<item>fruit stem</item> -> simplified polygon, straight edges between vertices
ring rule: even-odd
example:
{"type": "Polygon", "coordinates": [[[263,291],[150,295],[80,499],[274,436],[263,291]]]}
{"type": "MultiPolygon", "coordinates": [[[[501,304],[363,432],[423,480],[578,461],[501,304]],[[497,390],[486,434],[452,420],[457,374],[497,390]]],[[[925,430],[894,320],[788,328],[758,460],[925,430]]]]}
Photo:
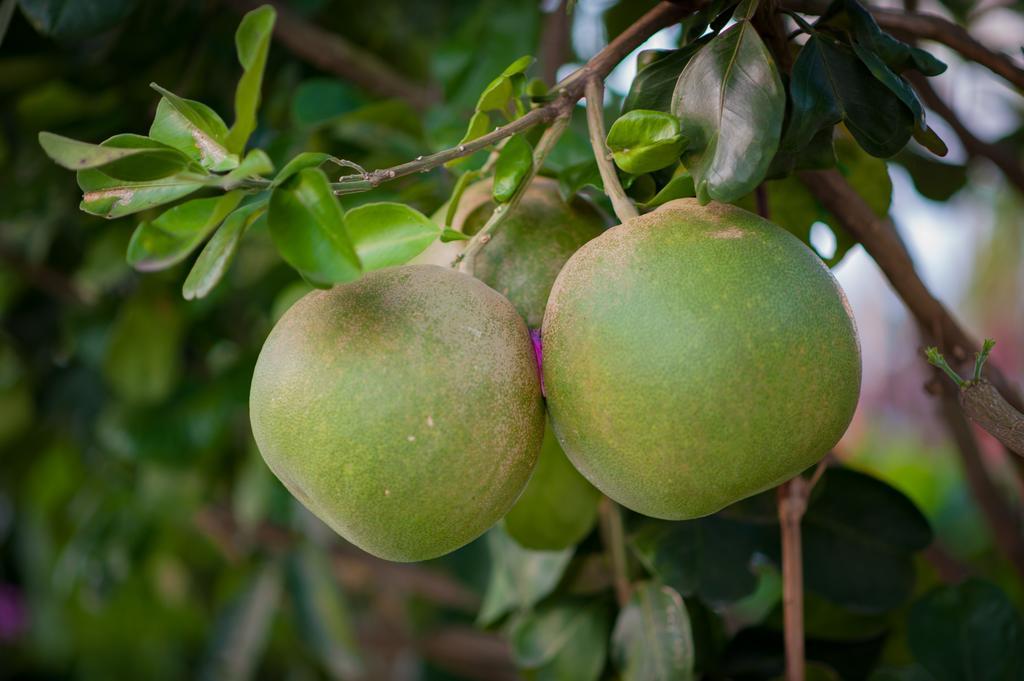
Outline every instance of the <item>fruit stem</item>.
{"type": "Polygon", "coordinates": [[[604,85],[599,77],[592,77],[587,80],[584,91],[586,99],[587,118],[590,141],[601,177],[605,193],[610,198],[616,216],[621,223],[638,216],[638,211],[634,203],[627,195],[618,177],[606,139],[607,135],[604,120],[604,85]]]}
{"type": "Polygon", "coordinates": [[[624,527],[621,507],[610,498],[604,497],[599,508],[602,539],[608,552],[613,572],[613,580],[617,601],[620,607],[624,607],[628,604],[631,593],[631,584],[629,576],[624,527]]]}
{"type": "Polygon", "coordinates": [[[468,243],[464,251],[455,258],[451,265],[469,274],[473,273],[476,256],[491,239],[494,232],[517,206],[550,152],[566,129],[571,118],[571,109],[563,112],[544,132],[538,141],[533,153],[531,167],[522,179],[508,202],[498,205],[486,222],[468,243]]]}
{"type": "Polygon", "coordinates": [[[798,476],[777,488],[778,514],[781,531],[783,587],[783,611],[786,660],[786,681],[805,681],[804,627],[803,620],[803,589],[801,520],[806,508],[811,485],[803,477],[798,476]]]}

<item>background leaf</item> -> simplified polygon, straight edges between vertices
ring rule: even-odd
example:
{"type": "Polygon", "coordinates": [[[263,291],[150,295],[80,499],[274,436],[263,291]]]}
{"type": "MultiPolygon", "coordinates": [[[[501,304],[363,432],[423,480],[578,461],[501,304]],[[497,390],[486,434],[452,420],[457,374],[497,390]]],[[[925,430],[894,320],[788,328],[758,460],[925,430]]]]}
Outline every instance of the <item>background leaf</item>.
{"type": "Polygon", "coordinates": [[[527,614],[515,621],[510,632],[510,639],[517,666],[527,671],[527,676],[535,681],[595,681],[600,677],[606,662],[609,622],[608,608],[604,602],[559,601],[543,605],[534,612],[527,614]]]}

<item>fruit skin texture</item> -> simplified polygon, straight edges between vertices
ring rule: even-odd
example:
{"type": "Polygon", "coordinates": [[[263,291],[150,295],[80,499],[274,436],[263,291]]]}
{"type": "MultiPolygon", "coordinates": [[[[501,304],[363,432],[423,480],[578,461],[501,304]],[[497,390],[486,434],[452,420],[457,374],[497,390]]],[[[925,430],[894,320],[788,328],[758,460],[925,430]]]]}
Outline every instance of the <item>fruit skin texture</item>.
{"type": "MultiPolygon", "coordinates": [[[[588,201],[578,196],[567,202],[561,197],[557,182],[549,178],[537,177],[530,185],[519,204],[494,233],[491,240],[476,256],[473,274],[510,300],[531,329],[540,327],[551,286],[562,266],[580,246],[603,232],[608,225],[606,217],[588,201]]],[[[486,180],[468,187],[464,193],[451,228],[474,235],[484,224],[496,206],[490,199],[492,181],[486,180]]],[[[436,251],[429,250],[416,261],[447,265],[464,248],[466,241],[439,244],[436,251]]]]}
{"type": "Polygon", "coordinates": [[[353,283],[307,294],[284,315],[268,337],[255,367],[250,399],[250,415],[254,436],[267,465],[303,504],[345,538],[371,554],[393,561],[417,561],[444,555],[479,536],[505,514],[525,486],[539,451],[545,425],[536,365],[526,327],[509,302],[475,278],[437,266],[407,266],[374,272],[353,283]]]}
{"type": "Polygon", "coordinates": [[[543,327],[544,377],[553,429],[572,462],[593,484],[617,502],[646,515],[668,519],[698,518],[787,480],[821,459],[846,431],[858,400],[861,374],[859,342],[845,295],[821,261],[791,234],[753,214],[725,204],[699,205],[694,199],[682,199],[613,228],[578,251],[563,268],[552,290],[543,327]]]}

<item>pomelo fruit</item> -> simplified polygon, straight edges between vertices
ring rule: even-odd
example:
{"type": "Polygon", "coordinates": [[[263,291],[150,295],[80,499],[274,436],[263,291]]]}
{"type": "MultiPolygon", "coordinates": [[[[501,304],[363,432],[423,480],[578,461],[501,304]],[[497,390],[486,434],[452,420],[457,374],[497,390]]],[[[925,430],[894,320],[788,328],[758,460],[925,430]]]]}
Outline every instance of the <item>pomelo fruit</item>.
{"type": "Polygon", "coordinates": [[[570,460],[598,489],[632,510],[658,518],[681,519],[703,516],[787,480],[821,459],[845,432],[858,400],[861,372],[859,343],[850,309],[839,286],[820,259],[790,233],[755,215],[729,205],[700,206],[695,199],[682,199],[612,228],[577,251],[559,274],[546,309],[543,328],[544,377],[553,428],[570,460]]]}
{"type": "Polygon", "coordinates": [[[526,327],[507,300],[475,278],[437,266],[407,266],[371,272],[355,282],[308,294],[291,307],[272,330],[257,361],[250,395],[250,417],[256,442],[269,467],[300,501],[346,539],[375,556],[396,561],[426,560],[450,552],[479,536],[506,513],[526,485],[540,448],[545,425],[535,358],[526,327]]]}
{"type": "MultiPolygon", "coordinates": [[[[503,222],[490,241],[476,257],[473,274],[510,300],[532,329],[540,327],[549,292],[561,267],[580,246],[602,233],[609,223],[603,213],[580,195],[567,202],[561,196],[557,182],[549,178],[536,177],[516,208],[503,222]]],[[[492,181],[486,180],[470,186],[464,192],[453,220],[452,229],[471,235],[480,230],[495,208],[491,195],[492,181]]],[[[465,240],[445,244],[435,243],[415,261],[447,266],[465,246],[465,240]]],[[[434,219],[444,221],[443,208],[434,219]]]]}

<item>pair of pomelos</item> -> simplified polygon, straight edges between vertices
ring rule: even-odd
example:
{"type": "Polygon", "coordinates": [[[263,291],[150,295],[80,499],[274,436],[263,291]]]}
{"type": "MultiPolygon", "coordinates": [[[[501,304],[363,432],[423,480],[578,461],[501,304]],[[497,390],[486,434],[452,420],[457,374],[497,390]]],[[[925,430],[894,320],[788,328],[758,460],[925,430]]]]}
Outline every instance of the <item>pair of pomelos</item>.
{"type": "MultiPolygon", "coordinates": [[[[476,279],[445,266],[418,264],[374,272],[353,283],[308,294],[286,313],[268,337],[255,369],[250,404],[253,432],[268,466],[307,507],[352,543],[377,556],[398,561],[422,560],[448,553],[477,537],[512,509],[531,477],[545,431],[545,408],[536,354],[526,325],[542,325],[544,383],[552,428],[573,465],[598,489],[633,511],[666,519],[696,518],[787,480],[821,458],[840,438],[852,417],[861,384],[859,347],[851,314],[838,284],[818,258],[792,235],[767,221],[735,207],[678,200],[606,231],[600,214],[585,201],[562,202],[552,181],[538,179],[475,263],[476,279]]],[[[487,216],[487,186],[481,186],[464,196],[456,222],[469,232],[487,216]]],[[[458,245],[436,246],[436,258],[447,264],[458,245]]],[[[556,523],[558,500],[546,499],[556,523]]]]}

